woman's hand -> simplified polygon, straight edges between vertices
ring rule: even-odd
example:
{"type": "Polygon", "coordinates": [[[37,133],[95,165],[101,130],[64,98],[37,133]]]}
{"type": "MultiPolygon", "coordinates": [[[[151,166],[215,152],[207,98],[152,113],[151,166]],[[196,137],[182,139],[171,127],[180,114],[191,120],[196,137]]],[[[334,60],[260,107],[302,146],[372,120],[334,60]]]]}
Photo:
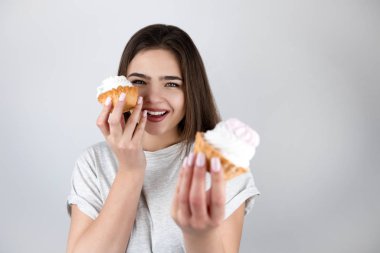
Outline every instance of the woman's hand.
{"type": "Polygon", "coordinates": [[[108,144],[118,159],[119,164],[119,168],[132,169],[145,169],[146,165],[146,161],[142,146],[142,139],[147,118],[146,117],[146,111],[141,113],[143,101],[142,102],[142,97],[139,97],[137,104],[127,122],[125,123],[122,111],[125,98],[125,93],[122,93],[117,104],[111,113],[112,104],[109,96],[97,120],[97,125],[100,129],[108,144]]]}
{"type": "Polygon", "coordinates": [[[171,212],[173,219],[182,230],[184,235],[197,236],[201,236],[215,230],[224,220],[225,204],[225,184],[219,158],[211,158],[211,187],[206,193],[205,186],[205,180],[206,166],[205,155],[199,152],[196,156],[190,153],[188,157],[184,159],[176,189],[171,212]]]}

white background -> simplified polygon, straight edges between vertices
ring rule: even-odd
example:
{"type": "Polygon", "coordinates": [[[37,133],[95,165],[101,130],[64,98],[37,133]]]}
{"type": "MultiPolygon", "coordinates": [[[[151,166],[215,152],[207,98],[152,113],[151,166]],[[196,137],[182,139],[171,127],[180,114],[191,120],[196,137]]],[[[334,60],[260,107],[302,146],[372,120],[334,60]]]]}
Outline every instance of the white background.
{"type": "Polygon", "coordinates": [[[340,253],[370,253],[379,251],[380,217],[379,185],[380,123],[380,1],[301,1],[88,1],[0,0],[0,80],[1,85],[0,178],[1,205],[0,212],[0,253],[41,252],[65,252],[69,223],[66,206],[71,174],[75,160],[85,148],[104,139],[94,123],[101,108],[96,99],[96,88],[105,77],[116,74],[122,50],[132,34],[144,26],[155,23],[174,24],[188,32],[198,47],[203,57],[215,97],[223,118],[236,117],[247,123],[259,132],[262,141],[252,164],[252,171],[262,195],[257,200],[253,210],[246,218],[240,252],[280,253],[340,253]]]}

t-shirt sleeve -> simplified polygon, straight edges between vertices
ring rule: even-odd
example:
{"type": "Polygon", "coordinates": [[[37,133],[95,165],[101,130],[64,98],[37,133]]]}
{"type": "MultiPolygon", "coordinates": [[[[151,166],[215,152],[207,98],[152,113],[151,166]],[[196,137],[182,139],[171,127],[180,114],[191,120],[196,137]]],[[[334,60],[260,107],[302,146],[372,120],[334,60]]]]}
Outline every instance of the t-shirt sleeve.
{"type": "Polygon", "coordinates": [[[255,185],[254,178],[251,172],[248,172],[234,178],[226,182],[226,200],[225,219],[231,215],[239,206],[245,202],[245,215],[249,213],[253,207],[255,199],[260,193],[255,185]]]}
{"type": "Polygon", "coordinates": [[[67,209],[70,216],[71,214],[71,205],[76,204],[79,210],[94,220],[97,217],[101,209],[102,203],[98,179],[98,175],[95,164],[94,154],[88,149],[82,153],[79,157],[76,162],[72,173],[70,189],[70,193],[67,200],[67,209]]]}

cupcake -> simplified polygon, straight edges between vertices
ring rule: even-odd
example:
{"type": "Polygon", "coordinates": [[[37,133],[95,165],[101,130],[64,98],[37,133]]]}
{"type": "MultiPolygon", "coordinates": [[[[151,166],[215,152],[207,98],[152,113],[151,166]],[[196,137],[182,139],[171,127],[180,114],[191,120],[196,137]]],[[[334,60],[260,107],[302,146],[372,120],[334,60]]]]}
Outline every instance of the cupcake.
{"type": "Polygon", "coordinates": [[[103,80],[102,85],[97,88],[97,98],[100,103],[104,105],[108,96],[110,96],[112,101],[113,107],[115,107],[119,100],[119,96],[122,92],[126,93],[126,97],[124,102],[123,113],[128,111],[135,107],[138,97],[138,88],[133,86],[126,78],[125,76],[113,76],[103,80]]]}
{"type": "Polygon", "coordinates": [[[214,129],[204,132],[197,132],[194,147],[194,153],[201,152],[205,154],[208,165],[210,165],[210,161],[212,157],[219,157],[221,161],[225,180],[228,180],[249,171],[249,163],[255,154],[256,148],[259,144],[260,140],[259,135],[247,125],[237,119],[232,118],[218,123],[214,129]]]}

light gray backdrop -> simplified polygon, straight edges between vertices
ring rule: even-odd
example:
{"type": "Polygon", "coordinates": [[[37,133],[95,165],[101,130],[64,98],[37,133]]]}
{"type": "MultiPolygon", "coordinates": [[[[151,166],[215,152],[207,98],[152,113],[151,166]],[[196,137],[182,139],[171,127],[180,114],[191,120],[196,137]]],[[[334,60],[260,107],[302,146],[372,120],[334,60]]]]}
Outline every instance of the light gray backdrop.
{"type": "Polygon", "coordinates": [[[64,252],[69,225],[65,203],[74,162],[82,150],[103,138],[95,123],[101,108],[96,99],[96,88],[105,77],[116,74],[121,53],[127,41],[134,32],[146,25],[154,23],[174,24],[182,28],[192,36],[204,59],[214,93],[223,118],[237,117],[249,124],[261,134],[262,142],[253,161],[252,170],[262,194],[255,204],[254,210],[246,219],[240,252],[339,253],[372,253],[380,251],[379,151],[380,107],[380,1],[295,1],[94,1],[0,0],[0,78],[1,88],[0,111],[1,119],[0,144],[0,192],[2,197],[0,212],[0,253],[41,252],[64,252]]]}

